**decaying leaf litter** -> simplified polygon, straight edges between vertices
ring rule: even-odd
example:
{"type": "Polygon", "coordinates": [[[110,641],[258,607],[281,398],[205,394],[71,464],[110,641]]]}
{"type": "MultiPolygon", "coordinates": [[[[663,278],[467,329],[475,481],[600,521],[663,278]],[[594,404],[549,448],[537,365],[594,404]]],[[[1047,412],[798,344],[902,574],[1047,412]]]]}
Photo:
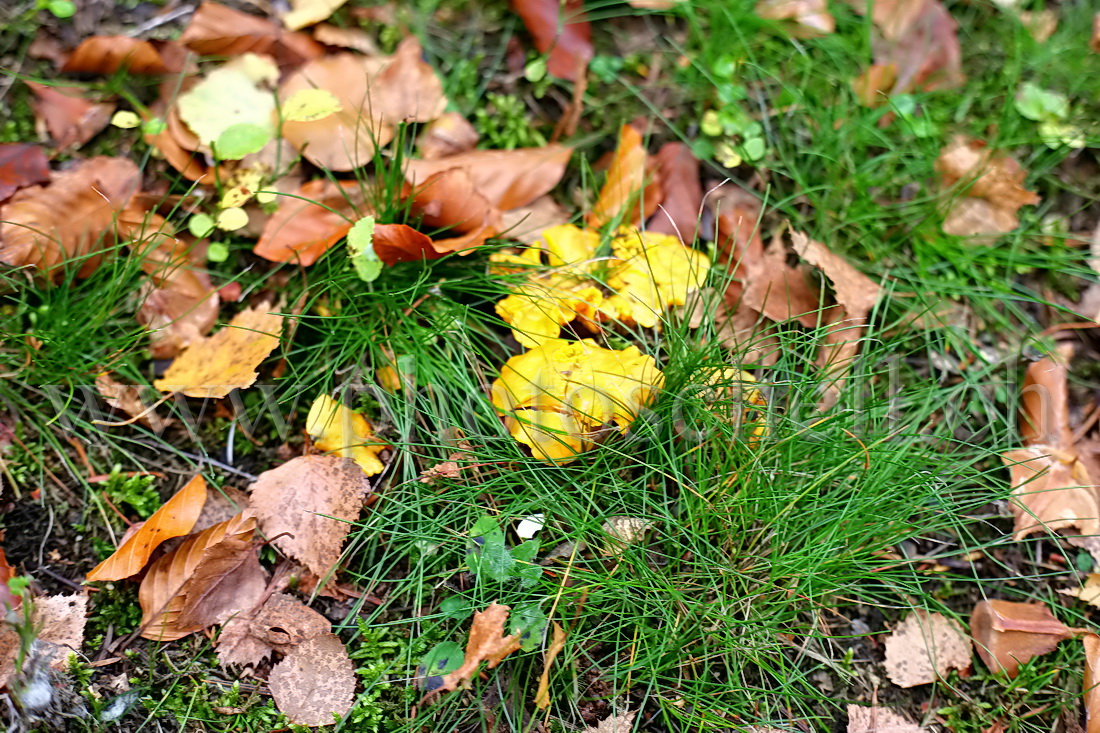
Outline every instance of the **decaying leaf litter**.
{"type": "MultiPolygon", "coordinates": [[[[767,449],[768,367],[781,358],[780,328],[802,329],[823,417],[859,377],[852,373],[892,282],[888,272],[853,263],[820,240],[771,219],[762,182],[704,182],[691,148],[676,141],[653,147],[654,126],[643,119],[622,126],[599,187],[579,196],[556,191],[576,155],[568,136],[584,113],[584,86],[600,27],[575,3],[516,2],[546,72],[580,89],[562,111],[566,143],[499,150],[479,148],[476,130],[449,110],[443,82],[415,35],[405,35],[388,55],[324,22],[341,3],[301,1],[280,17],[263,17],[213,3],[199,5],[176,40],[151,42],[92,35],[58,58],[58,85],[26,81],[43,147],[22,143],[3,151],[0,260],[41,287],[65,287],[123,259],[146,274],[136,311],[151,357],[172,361],[152,380],[159,402],[104,366],[92,377],[120,419],[105,424],[118,432],[140,423],[166,430],[156,410],[167,400],[226,400],[264,376],[282,373],[307,305],[270,286],[247,294],[236,282],[216,288],[208,266],[225,259],[226,236],[251,241],[255,264],[284,263],[305,279],[318,263],[340,258],[362,283],[382,282],[394,266],[425,267],[428,260],[477,260],[509,286],[492,306],[509,349],[482,379],[483,396],[517,449],[551,471],[626,445],[670,387],[653,336],[686,325],[700,342],[716,341],[736,356],[702,385],[734,396],[738,440],[753,454],[767,449]],[[112,75],[123,70],[160,84],[149,106],[66,84],[67,74],[112,75]],[[130,157],[97,155],[58,162],[88,144],[110,123],[141,138],[158,160],[143,170],[130,157]],[[396,181],[382,182],[381,172],[415,130],[421,136],[396,181]],[[157,176],[170,169],[193,186],[169,190],[157,176]]],[[[352,714],[360,687],[346,641],[312,603],[366,595],[343,575],[347,537],[364,512],[385,511],[387,473],[412,456],[389,424],[371,425],[373,414],[319,392],[300,427],[309,439],[286,450],[231,494],[194,471],[161,507],[116,539],[117,549],[83,580],[137,584],[142,619],[131,635],[166,643],[207,632],[223,668],[261,683],[290,724],[320,726],[352,714]]],[[[1003,453],[1012,487],[1013,541],[1041,533],[1057,545],[1096,554],[1095,407],[1076,405],[1068,385],[1076,345],[1070,307],[1047,330],[1060,344],[1026,368],[1017,448],[1003,453]]],[[[975,655],[990,671],[1015,677],[1029,661],[1074,638],[1083,644],[1084,710],[1096,707],[1088,688],[1098,651],[1093,628],[1064,625],[1053,613],[1057,599],[1028,603],[991,599],[949,609],[969,625],[899,597],[903,612],[884,645],[886,676],[901,688],[946,683],[970,673],[975,655]]],[[[449,690],[468,695],[518,653],[545,653],[535,710],[552,703],[551,667],[577,631],[575,614],[557,596],[538,619],[489,598],[469,619],[467,643],[428,653],[411,687],[428,710],[449,690]]],[[[938,1],[881,2],[870,5],[872,65],[851,79],[853,93],[869,108],[915,92],[961,87],[965,59],[950,11],[938,1]]],[[[960,136],[943,140],[929,194],[938,199],[942,231],[975,247],[996,247],[1042,199],[1027,187],[1028,172],[999,141],[960,136]]],[[[9,698],[29,716],[51,708],[49,667],[65,668],[68,651],[79,652],[87,605],[105,586],[49,597],[9,580],[5,657],[9,698]]],[[[600,526],[601,540],[543,549],[532,539],[511,547],[489,496],[483,521],[453,531],[467,538],[471,574],[529,583],[547,575],[566,589],[577,557],[600,557],[612,573],[623,554],[644,548],[659,524],[637,516],[614,516],[600,526]]],[[[764,3],[755,12],[798,38],[826,37],[838,28],[825,3],[764,3]]],[[[848,708],[850,730],[917,727],[907,712],[888,709],[873,695],[848,708]]],[[[477,475],[470,442],[458,439],[447,463],[423,469],[428,487],[477,475]]],[[[652,729],[655,713],[614,708],[589,730],[652,729]]],[[[390,392],[416,387],[393,350],[375,377],[390,392]]],[[[1092,604],[1095,574],[1059,592],[1092,604]]],[[[1052,115],[1045,131],[1070,146],[1079,136],[1052,115]]],[[[806,728],[803,719],[770,717],[769,727],[806,728]]],[[[29,356],[51,346],[28,336],[29,356]]]]}

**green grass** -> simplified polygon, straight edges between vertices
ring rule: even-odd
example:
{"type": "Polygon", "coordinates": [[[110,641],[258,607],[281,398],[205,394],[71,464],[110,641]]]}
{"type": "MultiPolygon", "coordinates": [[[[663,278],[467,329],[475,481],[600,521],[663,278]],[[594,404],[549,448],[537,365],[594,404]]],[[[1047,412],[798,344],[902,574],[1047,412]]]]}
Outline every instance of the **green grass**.
{"type": "MultiPolygon", "coordinates": [[[[1043,538],[1024,544],[1024,564],[1008,563],[1010,522],[993,508],[1008,492],[998,453],[1016,444],[1015,411],[1021,357],[1035,352],[1043,309],[1059,309],[1053,296],[1090,272],[1068,224],[1096,194],[1095,183],[1066,174],[1082,153],[1048,149],[1011,101],[1026,79],[1070,95],[1076,123],[1091,124],[1100,96],[1100,56],[1084,53],[1090,10],[1084,3],[1060,5],[1061,25],[1051,41],[1037,45],[1015,19],[986,5],[948,5],[959,24],[967,82],[960,90],[913,94],[919,117],[878,124],[890,108],[860,108],[848,84],[871,60],[866,20],[838,5],[836,35],[794,43],[752,15],[752,2],[697,1],[664,15],[631,16],[625,4],[591,4],[599,55],[615,58],[609,27],[678,28],[591,84],[575,163],[562,190],[593,189],[588,164],[610,145],[619,123],[669,107],[681,113],[653,138],[686,140],[705,153],[717,143],[696,131],[705,110],[737,104],[763,125],[767,148],[759,167],[767,235],[785,219],[882,281],[886,290],[852,379],[834,410],[820,416],[812,334],[785,326],[778,364],[754,371],[766,392],[768,434],[755,446],[746,437],[737,396],[696,386],[719,367],[742,362],[713,343],[710,323],[693,332],[674,320],[640,338],[664,369],[666,388],[628,437],[613,437],[567,466],[532,460],[506,433],[484,394],[515,346],[492,309],[509,283],[489,274],[484,254],[392,267],[374,284],[358,280],[338,246],[300,278],[292,267],[241,270],[250,260],[243,240],[213,273],[219,284],[237,278],[253,293],[279,281],[280,304],[302,303],[293,338],[271,360],[286,359],[283,375],[239,396],[257,446],[225,419],[208,418],[194,436],[178,425],[160,437],[140,426],[101,428],[87,415],[57,419],[56,403],[81,405],[97,371],[108,368],[133,384],[152,384],[144,331],[133,320],[144,275],[135,256],[118,256],[83,281],[69,275],[55,288],[8,273],[0,317],[0,397],[22,420],[3,469],[16,491],[41,487],[46,504],[78,503],[85,530],[76,548],[89,554],[122,531],[68,440],[81,441],[92,471],[191,470],[205,458],[222,460],[231,438],[238,465],[255,474],[275,464],[274,447],[300,447],[305,413],[315,395],[335,392],[360,408],[393,446],[393,460],[374,488],[378,499],[356,525],[345,552],[349,579],[384,603],[356,602],[339,628],[360,668],[363,692],[345,730],[480,731],[497,719],[505,730],[576,730],[611,713],[639,710],[639,730],[717,731],[751,725],[832,730],[849,702],[865,702],[880,658],[873,638],[916,606],[964,617],[981,596],[1047,600],[1073,626],[1085,615],[1050,591],[1073,573],[1050,570],[1043,538]],[[1023,211],[1021,228],[990,248],[942,235],[934,160],[955,132],[982,138],[1017,155],[1045,203],[1023,211]],[[537,713],[532,702],[542,666],[542,645],[512,655],[471,689],[425,700],[410,684],[424,655],[442,642],[464,644],[472,613],[496,601],[563,625],[567,641],[550,674],[550,707],[537,713]],[[567,549],[530,585],[471,574],[468,531],[486,514],[497,518],[513,546],[516,521],[545,514],[539,557],[564,544],[567,549]],[[607,557],[605,521],[620,515],[653,523],[645,540],[607,557]],[[974,322],[931,328],[907,326],[908,316],[936,309],[943,299],[967,305],[974,322]],[[395,358],[416,385],[393,395],[374,387],[375,372],[395,358]],[[419,474],[455,451],[464,440],[461,478],[423,483],[419,474]],[[638,73],[659,55],[665,71],[654,88],[638,73]],[[981,565],[934,566],[978,551],[987,558],[981,565]],[[35,350],[22,339],[27,332],[43,343],[35,350]]],[[[954,730],[978,733],[1000,719],[1012,731],[1040,731],[1078,703],[1080,646],[1069,641],[1010,682],[985,671],[887,702],[915,713],[928,700],[954,730]]],[[[209,730],[263,730],[278,723],[265,698],[205,681],[215,672],[205,639],[171,650],[140,646],[138,727],[162,716],[209,730]],[[225,717],[215,707],[252,710],[225,717]]],[[[503,6],[460,6],[450,12],[494,33],[484,41],[431,18],[441,4],[423,3],[411,15],[457,109],[521,145],[514,119],[496,120],[491,79],[503,72],[504,49],[519,23],[503,6]]],[[[519,81],[510,98],[524,100],[540,134],[553,129],[544,112],[570,85],[519,81]]],[[[95,633],[130,634],[136,621],[98,593],[91,603],[95,633]]],[[[205,463],[210,478],[243,486],[247,481],[205,463]]],[[[379,157],[385,198],[397,167],[379,157]]],[[[167,403],[178,417],[200,405],[167,403]]],[[[730,172],[704,160],[718,180],[730,172]]]]}

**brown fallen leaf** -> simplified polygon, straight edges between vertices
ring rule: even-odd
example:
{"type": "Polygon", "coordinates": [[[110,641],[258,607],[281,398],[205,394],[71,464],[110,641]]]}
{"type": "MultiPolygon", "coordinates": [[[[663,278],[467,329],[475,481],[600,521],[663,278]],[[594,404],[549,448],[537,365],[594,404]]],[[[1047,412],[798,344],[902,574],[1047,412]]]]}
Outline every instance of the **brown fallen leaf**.
{"type": "Polygon", "coordinates": [[[249,502],[248,496],[245,492],[228,485],[219,487],[213,485],[208,487],[207,498],[199,517],[192,529],[192,533],[198,533],[215,525],[233,518],[248,508],[249,502]]]}
{"type": "Polygon", "coordinates": [[[1068,368],[1064,360],[1045,357],[1028,365],[1020,398],[1020,409],[1018,417],[1018,428],[1025,446],[1045,445],[1064,452],[1074,452],[1073,431],[1070,424],[1069,405],[1068,368]]]}
{"type": "Polygon", "coordinates": [[[81,147],[98,134],[107,126],[116,107],[115,102],[94,102],[82,97],[83,91],[74,87],[48,86],[31,82],[26,83],[36,97],[31,103],[41,137],[46,137],[42,132],[47,132],[56,150],[62,152],[81,147]]]}
{"type": "Polygon", "coordinates": [[[89,159],[55,176],[50,184],[20,189],[0,210],[0,262],[16,267],[35,266],[47,276],[56,279],[61,278],[63,265],[76,264],[78,277],[86,277],[96,269],[104,253],[113,246],[113,226],[116,215],[127,203],[140,182],[140,170],[128,159],[101,157],[89,159]]]}
{"type": "Polygon", "coordinates": [[[157,414],[155,410],[150,410],[141,397],[142,387],[120,383],[111,377],[109,373],[103,373],[96,376],[95,385],[97,391],[109,406],[124,413],[129,416],[137,419],[156,433],[162,432],[169,423],[166,419],[157,414]]]}
{"type": "Polygon", "coordinates": [[[340,558],[342,545],[354,521],[358,518],[365,497],[371,488],[363,471],[353,460],[330,455],[298,456],[279,467],[263,472],[250,487],[251,503],[264,533],[280,550],[305,565],[310,571],[323,578],[334,569],[340,558]]]}
{"type": "Polygon", "coordinates": [[[758,16],[767,20],[788,21],[786,27],[790,35],[799,38],[812,38],[830,34],[835,30],[835,20],[829,11],[825,0],[761,0],[756,4],[755,11],[758,16]]]}
{"type": "Polygon", "coordinates": [[[598,722],[596,725],[587,727],[583,733],[631,733],[634,729],[634,724],[635,712],[627,712],[610,717],[598,722]]]}
{"type": "Polygon", "coordinates": [[[510,607],[494,603],[484,610],[474,614],[462,665],[453,671],[443,676],[441,690],[455,690],[460,686],[469,687],[471,679],[477,671],[482,661],[487,661],[490,670],[501,662],[504,657],[520,648],[519,634],[504,635],[505,627],[508,619],[510,607]]]}
{"type": "Polygon", "coordinates": [[[154,381],[154,387],[163,392],[180,392],[189,397],[206,398],[223,398],[235,389],[243,389],[252,385],[258,377],[257,367],[279,345],[284,317],[266,311],[266,306],[259,309],[249,308],[239,313],[223,328],[212,336],[189,346],[166,370],[163,377],[154,381]]]}
{"type": "Polygon", "coordinates": [[[852,89],[857,98],[863,106],[874,109],[883,105],[889,100],[891,90],[895,87],[897,80],[897,66],[893,63],[886,64],[873,64],[861,74],[852,81],[852,89]]]}
{"type": "Polygon", "coordinates": [[[1089,47],[1093,52],[1100,53],[1100,12],[1097,12],[1093,18],[1092,32],[1089,43],[1089,47]]]}
{"type": "Polygon", "coordinates": [[[745,263],[744,288],[739,301],[777,323],[796,320],[807,328],[814,328],[823,323],[829,323],[831,314],[825,309],[819,292],[806,276],[804,270],[787,265],[787,250],[779,236],[772,241],[758,261],[745,263]]]}
{"type": "Polygon", "coordinates": [[[246,512],[187,537],[180,545],[151,564],[139,588],[139,602],[143,611],[141,637],[152,640],[172,641],[226,620],[235,614],[249,610],[262,598],[266,585],[266,574],[260,566],[252,540],[256,527],[256,519],[246,512]]]}
{"type": "Polygon", "coordinates": [[[647,224],[648,231],[678,236],[684,244],[691,246],[695,241],[703,209],[703,192],[699,177],[700,164],[688,145],[676,141],[664,144],[656,155],[656,176],[660,181],[664,194],[662,202],[647,224]]]}
{"type": "Polygon", "coordinates": [[[0,148],[0,203],[6,200],[19,189],[38,184],[50,182],[50,173],[49,162],[44,150],[40,145],[21,143],[1,143],[0,148]]]}
{"type": "Polygon", "coordinates": [[[654,180],[648,181],[647,155],[641,133],[629,125],[623,125],[620,131],[617,147],[608,170],[606,180],[592,209],[587,218],[588,225],[593,228],[599,228],[611,222],[621,219],[622,224],[638,226],[655,212],[662,199],[660,184],[654,180]]]}
{"type": "Polygon", "coordinates": [[[1056,619],[1046,605],[1041,603],[1019,603],[997,600],[985,600],[975,605],[970,621],[970,630],[976,650],[986,665],[994,672],[1002,671],[1010,678],[1015,678],[1018,673],[1018,667],[1032,658],[1052,651],[1060,641],[1073,637],[1074,632],[1056,619]]]}
{"type": "Polygon", "coordinates": [[[219,296],[210,279],[201,250],[167,243],[146,251],[141,266],[150,278],[141,290],[137,318],[138,322],[146,326],[151,335],[150,351],[155,359],[173,358],[189,346],[201,342],[215,325],[219,311],[219,296]]]}
{"type": "Polygon", "coordinates": [[[85,578],[85,582],[121,580],[138,573],[145,565],[154,550],[166,540],[185,535],[192,529],[206,499],[206,483],[200,473],[193,478],[145,521],[141,528],[130,537],[109,557],[94,568],[85,578]]]}
{"type": "MultiPolygon", "coordinates": [[[[875,64],[881,68],[893,67],[894,80],[892,88],[881,90],[890,96],[920,90],[928,91],[958,87],[966,80],[961,70],[961,51],[956,32],[957,24],[939,0],[874,0],[871,11],[875,30],[872,34],[872,50],[875,64]]],[[[866,4],[858,0],[850,3],[862,13],[866,4]]]]}
{"type": "Polygon", "coordinates": [[[124,69],[133,74],[170,74],[183,72],[183,67],[172,58],[165,59],[152,43],[127,36],[95,36],[85,39],[71,53],[61,68],[62,73],[87,73],[103,75],[110,75],[124,69]]]}
{"type": "Polygon", "coordinates": [[[903,714],[884,708],[879,707],[877,703],[870,706],[864,706],[852,704],[848,704],[848,722],[847,733],[924,733],[925,729],[915,724],[903,714]]]}
{"type": "Polygon", "coordinates": [[[345,236],[360,215],[357,210],[362,206],[363,195],[359,187],[353,182],[349,185],[340,185],[326,178],[305,182],[292,196],[280,196],[278,209],[265,224],[263,231],[253,250],[255,254],[274,262],[293,262],[308,267],[345,236]]]}
{"type": "Polygon", "coordinates": [[[237,614],[224,625],[218,638],[217,651],[221,665],[255,666],[274,652],[287,653],[290,649],[315,636],[331,632],[331,623],[318,612],[304,605],[300,600],[283,593],[274,593],[257,611],[237,614]]]}
{"type": "Polygon", "coordinates": [[[549,53],[547,60],[547,70],[551,75],[570,81],[576,81],[584,72],[594,53],[591,38],[591,28],[584,15],[582,0],[511,0],[512,5],[520,16],[526,28],[532,35],[536,49],[541,53],[549,53]]]}
{"type": "Polygon", "coordinates": [[[971,642],[959,623],[940,614],[917,609],[903,620],[885,642],[885,667],[887,675],[894,684],[905,688],[934,682],[938,679],[945,679],[951,669],[966,670],[971,666],[971,642]]]}
{"type": "Polygon", "coordinates": [[[84,595],[53,595],[34,598],[34,623],[37,629],[37,643],[45,645],[44,655],[53,669],[63,670],[68,668],[68,659],[70,654],[79,652],[84,642],[84,633],[87,616],[88,597],[84,595]]]}
{"type": "Polygon", "coordinates": [[[1085,733],[1100,733],[1100,689],[1098,685],[1100,681],[1100,636],[1094,633],[1088,633],[1083,636],[1082,640],[1085,652],[1085,662],[1083,674],[1083,694],[1086,717],[1085,733]]]}
{"type": "Polygon", "coordinates": [[[328,19],[338,9],[348,1],[346,0],[291,0],[291,10],[281,15],[284,26],[291,31],[296,31],[328,19]]]}
{"type": "Polygon", "coordinates": [[[22,598],[11,592],[7,582],[18,574],[16,570],[8,561],[6,557],[6,552],[0,547],[0,613],[19,608],[22,602],[22,598]]]}
{"type": "Polygon", "coordinates": [[[393,265],[398,263],[437,259],[448,252],[437,250],[432,239],[426,235],[404,224],[376,224],[374,228],[373,243],[375,254],[387,265],[393,265]]]}
{"type": "Polygon", "coordinates": [[[502,230],[498,236],[502,238],[513,239],[528,244],[533,244],[541,239],[541,232],[549,227],[570,223],[572,215],[548,194],[537,199],[529,205],[506,211],[501,213],[501,224],[502,230]]]}
{"type": "MultiPolygon", "coordinates": [[[[454,156],[472,151],[476,146],[479,136],[473,125],[462,115],[456,112],[447,112],[428,124],[420,134],[417,143],[422,159],[433,160],[454,156]]],[[[408,163],[416,163],[414,159],[408,163]]]]}
{"type": "Polygon", "coordinates": [[[282,128],[283,136],[313,164],[336,171],[347,171],[371,163],[376,150],[392,140],[395,126],[402,122],[427,122],[442,114],[446,105],[441,82],[432,69],[421,57],[422,50],[416,38],[410,37],[402,41],[393,57],[364,57],[349,53],[331,55],[305,64],[294,72],[279,87],[279,100],[284,103],[301,90],[318,89],[328,91],[339,100],[340,110],[321,118],[307,121],[285,121],[282,128]]]}
{"type": "Polygon", "coordinates": [[[1046,8],[1038,11],[1019,11],[1020,22],[1027,28],[1029,33],[1037,43],[1046,43],[1057,29],[1059,20],[1057,13],[1052,9],[1046,8]]]}
{"type": "Polygon", "coordinates": [[[323,633],[308,639],[288,652],[285,658],[273,667],[268,682],[273,699],[291,723],[313,727],[332,724],[348,713],[352,707],[356,682],[355,667],[339,637],[331,633],[323,633]]]}
{"type": "Polygon", "coordinates": [[[409,199],[412,210],[421,216],[421,227],[443,230],[454,236],[433,239],[432,247],[437,253],[458,252],[469,253],[500,231],[500,211],[476,187],[472,178],[465,168],[449,168],[428,178],[413,190],[409,199]]]}
{"type": "Polygon", "coordinates": [[[296,67],[305,62],[318,57],[324,53],[323,47],[306,34],[286,31],[280,24],[212,2],[203,2],[192,15],[190,22],[178,40],[187,47],[202,56],[235,56],[250,52],[273,56],[280,67],[296,67]]]}
{"type": "Polygon", "coordinates": [[[327,23],[321,23],[312,28],[312,35],[315,40],[327,46],[354,50],[368,56],[374,56],[379,55],[380,51],[374,37],[359,27],[342,27],[327,23]]]}
{"type": "Polygon", "coordinates": [[[1004,154],[989,150],[984,142],[957,135],[942,151],[935,164],[945,189],[960,186],[959,194],[949,205],[943,228],[946,234],[973,237],[984,236],[985,241],[992,241],[990,237],[1013,230],[1019,225],[1017,213],[1022,206],[1037,204],[1042,199],[1022,186],[1027,174],[1013,159],[1004,154]]]}
{"type": "Polygon", "coordinates": [[[535,698],[535,704],[540,710],[550,706],[549,685],[549,678],[553,663],[558,655],[564,648],[567,636],[560,624],[555,621],[553,625],[552,639],[544,654],[543,671],[540,676],[535,698]]]}
{"type": "Polygon", "coordinates": [[[611,557],[621,556],[629,547],[642,541],[646,533],[655,526],[656,522],[638,517],[624,516],[612,516],[601,525],[601,532],[605,537],[600,544],[600,551],[604,556],[611,557]]]}
{"type": "Polygon", "coordinates": [[[1094,573],[1090,573],[1086,578],[1083,586],[1075,588],[1059,589],[1058,593],[1068,596],[1075,597],[1091,606],[1100,608],[1100,574],[1094,573]]]}

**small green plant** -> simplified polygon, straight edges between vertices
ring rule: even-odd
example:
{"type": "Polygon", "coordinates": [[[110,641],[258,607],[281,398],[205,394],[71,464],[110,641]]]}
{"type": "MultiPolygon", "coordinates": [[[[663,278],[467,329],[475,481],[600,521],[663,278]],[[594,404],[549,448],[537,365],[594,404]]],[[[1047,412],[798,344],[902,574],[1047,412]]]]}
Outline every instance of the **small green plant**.
{"type": "Polygon", "coordinates": [[[487,97],[487,105],[475,111],[475,125],[483,140],[485,147],[500,149],[509,149],[521,147],[540,147],[547,144],[546,138],[529,122],[525,103],[518,96],[489,93],[487,97]]]}
{"type": "Polygon", "coordinates": [[[1016,110],[1021,116],[1038,123],[1038,134],[1045,144],[1054,150],[1064,146],[1075,149],[1085,148],[1086,142],[1083,131],[1066,121],[1070,116],[1070,105],[1068,97],[1061,93],[1042,88],[1031,82],[1025,82],[1018,90],[1014,104],[1016,110]]]}
{"type": "Polygon", "coordinates": [[[146,519],[154,513],[161,505],[161,499],[154,486],[154,477],[150,475],[126,475],[122,473],[119,466],[115,466],[105,485],[104,491],[109,499],[116,504],[125,503],[132,507],[142,519],[146,519]]]}
{"type": "Polygon", "coordinates": [[[476,522],[470,531],[467,553],[467,561],[471,571],[480,579],[486,578],[500,582],[512,579],[519,579],[521,587],[527,587],[537,582],[542,573],[542,568],[532,562],[540,549],[538,540],[528,540],[516,547],[510,549],[506,543],[505,535],[496,519],[490,516],[484,516],[476,522]]]}
{"type": "Polygon", "coordinates": [[[76,6],[72,0],[36,0],[35,10],[46,10],[59,19],[66,19],[71,17],[75,14],[76,6]]]}

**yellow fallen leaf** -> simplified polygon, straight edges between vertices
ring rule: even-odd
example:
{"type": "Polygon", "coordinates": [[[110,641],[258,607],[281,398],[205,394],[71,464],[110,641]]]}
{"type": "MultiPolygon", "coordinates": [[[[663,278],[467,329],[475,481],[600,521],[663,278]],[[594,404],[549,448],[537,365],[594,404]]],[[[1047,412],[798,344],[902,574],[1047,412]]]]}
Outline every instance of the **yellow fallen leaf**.
{"type": "Polygon", "coordinates": [[[235,231],[247,225],[249,218],[247,213],[242,208],[236,207],[232,207],[221,210],[218,215],[216,221],[217,228],[226,231],[235,231]]]}
{"type": "Polygon", "coordinates": [[[364,417],[326,395],[321,395],[314,401],[307,418],[307,430],[315,440],[315,444],[319,449],[332,452],[340,456],[353,459],[369,477],[379,473],[385,468],[378,455],[389,446],[375,436],[369,423],[364,417]]]}
{"type": "Polygon", "coordinates": [[[342,106],[339,99],[330,91],[323,89],[312,89],[308,88],[296,91],[283,103],[280,111],[283,121],[296,122],[306,122],[321,119],[342,110],[342,106]]]}
{"type": "Polygon", "coordinates": [[[348,0],[291,0],[292,10],[282,15],[283,24],[287,29],[294,31],[326,20],[340,7],[348,0]]]}
{"type": "Polygon", "coordinates": [[[1075,597],[1094,607],[1100,608],[1100,574],[1094,573],[1088,575],[1083,586],[1078,588],[1058,589],[1058,593],[1068,596],[1075,597]]]}
{"type": "Polygon", "coordinates": [[[257,367],[279,344],[283,321],[283,316],[250,308],[237,314],[228,325],[213,335],[189,346],[172,364],[161,379],[154,380],[154,388],[164,392],[181,392],[188,397],[205,398],[223,398],[235,389],[242,389],[251,386],[258,376],[257,367]]]}

